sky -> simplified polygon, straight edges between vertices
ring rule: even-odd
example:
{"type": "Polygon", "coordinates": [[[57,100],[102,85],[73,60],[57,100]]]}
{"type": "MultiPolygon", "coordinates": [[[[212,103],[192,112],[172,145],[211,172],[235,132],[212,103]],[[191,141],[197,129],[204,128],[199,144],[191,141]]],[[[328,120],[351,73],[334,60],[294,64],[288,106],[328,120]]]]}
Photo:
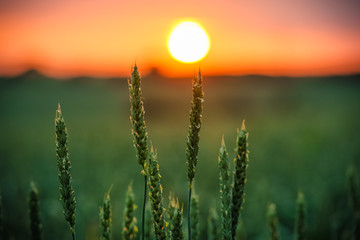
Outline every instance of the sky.
{"type": "Polygon", "coordinates": [[[174,77],[191,76],[200,66],[204,75],[230,75],[261,74],[277,76],[304,76],[360,73],[360,0],[196,0],[137,0],[133,1],[111,0],[0,0],[0,75],[17,75],[29,69],[36,69],[45,74],[56,77],[68,77],[82,75],[105,77],[128,76],[132,65],[136,62],[141,72],[145,74],[156,68],[164,76],[174,77]],[[195,21],[203,27],[210,37],[211,45],[208,55],[199,62],[189,64],[181,63],[172,58],[167,48],[168,37],[175,25],[186,20],[195,21]]]}

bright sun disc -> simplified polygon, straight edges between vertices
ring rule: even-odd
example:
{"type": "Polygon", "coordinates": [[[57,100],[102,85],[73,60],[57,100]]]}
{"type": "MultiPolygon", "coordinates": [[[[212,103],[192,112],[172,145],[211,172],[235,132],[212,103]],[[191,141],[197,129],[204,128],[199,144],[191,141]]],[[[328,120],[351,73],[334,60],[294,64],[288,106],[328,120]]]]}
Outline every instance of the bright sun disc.
{"type": "Polygon", "coordinates": [[[210,41],[208,36],[204,29],[200,25],[196,23],[187,21],[179,24],[173,29],[168,40],[168,48],[171,55],[177,60],[186,63],[190,63],[198,61],[202,59],[208,53],[210,46],[210,41]]]}

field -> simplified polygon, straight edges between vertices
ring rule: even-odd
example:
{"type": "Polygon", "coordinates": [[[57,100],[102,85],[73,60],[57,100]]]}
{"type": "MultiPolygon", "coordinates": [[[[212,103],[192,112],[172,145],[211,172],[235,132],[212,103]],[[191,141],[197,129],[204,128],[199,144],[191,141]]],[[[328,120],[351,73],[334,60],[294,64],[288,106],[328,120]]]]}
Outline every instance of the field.
{"type": "MultiPolygon", "coordinates": [[[[294,78],[254,76],[234,77],[207,77],[204,71],[204,87],[205,97],[195,189],[200,198],[201,232],[202,239],[206,239],[206,225],[209,207],[220,207],[218,157],[221,138],[224,133],[230,159],[234,158],[236,129],[240,127],[244,118],[249,135],[250,161],[246,189],[246,200],[242,214],[247,239],[268,239],[266,212],[269,202],[276,202],[282,239],[292,239],[296,197],[299,189],[305,193],[307,216],[307,239],[341,239],[348,234],[351,218],[351,211],[348,204],[346,170],[352,163],[360,170],[360,75],[349,76],[294,78]]],[[[27,201],[31,181],[35,182],[39,190],[41,215],[44,229],[44,239],[69,239],[68,225],[64,220],[59,194],[55,148],[54,120],[58,102],[60,102],[69,133],[69,147],[74,187],[77,199],[76,228],[78,239],[98,239],[99,209],[105,193],[112,184],[113,222],[113,238],[119,240],[122,227],[125,193],[128,186],[132,181],[137,205],[141,207],[143,180],[135,155],[129,117],[129,99],[126,79],[104,79],[80,78],[68,80],[58,80],[50,79],[32,71],[18,77],[0,79],[0,186],[3,197],[5,239],[27,239],[29,235],[27,201]]],[[[191,79],[166,79],[154,73],[143,79],[143,92],[149,138],[157,149],[165,201],[168,201],[169,191],[174,193],[186,205],[187,189],[185,154],[191,96],[191,79]]],[[[135,212],[140,225],[140,207],[135,212]]]]}

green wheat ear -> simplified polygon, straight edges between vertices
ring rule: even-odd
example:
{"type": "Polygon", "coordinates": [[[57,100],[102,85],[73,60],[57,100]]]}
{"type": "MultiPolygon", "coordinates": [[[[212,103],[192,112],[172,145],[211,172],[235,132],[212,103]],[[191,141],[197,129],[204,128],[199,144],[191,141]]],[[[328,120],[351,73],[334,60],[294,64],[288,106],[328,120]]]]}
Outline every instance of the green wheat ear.
{"type": "Polygon", "coordinates": [[[201,126],[202,113],[203,107],[202,105],[204,101],[204,96],[202,84],[202,78],[200,70],[198,75],[194,77],[192,89],[193,96],[192,97],[190,116],[190,124],[188,132],[186,153],[187,161],[188,174],[189,188],[191,188],[193,179],[195,175],[196,167],[198,161],[197,157],[199,148],[199,134],[201,126]]]}
{"type": "Polygon", "coordinates": [[[182,230],[183,216],[183,205],[180,209],[179,200],[174,198],[170,195],[169,200],[168,215],[169,221],[169,225],[170,239],[175,240],[180,240],[184,239],[184,235],[182,230]]]}
{"type": "Polygon", "coordinates": [[[278,240],[279,238],[278,226],[278,222],[276,210],[276,206],[274,203],[270,203],[272,204],[269,204],[267,213],[269,229],[270,236],[270,240],[278,240]]]}
{"type": "Polygon", "coordinates": [[[148,168],[149,182],[148,181],[149,189],[149,196],[152,208],[154,223],[154,232],[156,240],[162,240],[166,239],[166,231],[165,226],[166,226],[163,206],[162,191],[162,187],[160,181],[161,176],[159,172],[159,167],[157,159],[157,154],[152,145],[151,146],[148,168]]]}
{"type": "Polygon", "coordinates": [[[297,205],[296,209],[295,228],[294,240],[304,240],[305,238],[305,202],[304,195],[300,190],[298,193],[296,204],[297,205]]]}
{"type": "Polygon", "coordinates": [[[141,78],[137,66],[135,65],[132,71],[131,78],[128,80],[129,94],[131,106],[130,111],[131,111],[130,120],[132,124],[133,128],[132,129],[132,133],[134,137],[134,145],[136,149],[137,153],[138,163],[142,166],[143,170],[142,174],[146,174],[144,171],[146,167],[145,165],[148,157],[148,135],[146,129],[146,125],[144,117],[145,116],[145,112],[143,104],[141,86],[141,78]]]}
{"type": "Polygon", "coordinates": [[[123,233],[123,239],[128,240],[135,238],[138,231],[138,229],[136,225],[137,222],[135,217],[134,216],[134,212],[137,207],[134,202],[134,195],[132,189],[132,184],[130,184],[126,193],[125,203],[124,220],[124,225],[122,235],[123,233]]]}
{"type": "Polygon", "coordinates": [[[41,240],[42,238],[42,226],[40,217],[39,204],[38,191],[33,182],[31,182],[31,190],[29,196],[29,215],[30,221],[31,239],[34,240],[41,240]]]}
{"type": "Polygon", "coordinates": [[[217,213],[215,209],[214,208],[210,208],[209,212],[208,221],[207,238],[209,240],[215,240],[220,239],[219,223],[219,221],[217,213]]]}
{"type": "Polygon", "coordinates": [[[110,192],[112,188],[112,185],[109,190],[106,194],[104,198],[103,204],[100,208],[100,212],[99,216],[100,220],[100,239],[103,240],[111,240],[111,236],[112,218],[112,208],[110,198],[110,192]]]}
{"type": "Polygon", "coordinates": [[[71,163],[69,159],[67,139],[67,130],[63,116],[61,111],[60,104],[58,104],[58,108],[56,112],[55,124],[56,140],[56,147],[57,163],[59,171],[60,189],[60,198],[62,201],[63,207],[63,211],[66,221],[68,221],[70,225],[70,229],[72,234],[73,239],[75,239],[75,210],[76,206],[75,193],[72,186],[71,163]]]}
{"type": "Polygon", "coordinates": [[[241,130],[238,130],[236,143],[234,164],[235,162],[234,182],[232,194],[232,208],[231,212],[232,222],[232,237],[235,238],[237,225],[239,219],[240,211],[245,200],[245,192],[246,174],[248,166],[249,161],[248,154],[249,153],[248,146],[248,133],[245,127],[245,120],[242,124],[241,130]]]}
{"type": "Polygon", "coordinates": [[[231,206],[231,179],[230,175],[228,155],[225,144],[223,135],[222,139],[218,160],[220,172],[220,188],[221,210],[221,223],[222,235],[222,239],[227,240],[232,240],[232,229],[231,206]]]}
{"type": "Polygon", "coordinates": [[[191,211],[190,215],[191,221],[191,239],[194,240],[199,240],[200,235],[199,234],[199,197],[194,193],[191,197],[191,211]]]}

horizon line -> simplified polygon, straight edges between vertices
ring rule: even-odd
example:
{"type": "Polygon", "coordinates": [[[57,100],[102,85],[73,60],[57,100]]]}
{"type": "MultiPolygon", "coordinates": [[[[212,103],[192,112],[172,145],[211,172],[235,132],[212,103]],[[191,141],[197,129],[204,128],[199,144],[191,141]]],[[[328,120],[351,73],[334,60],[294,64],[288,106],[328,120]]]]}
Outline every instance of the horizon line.
{"type": "MultiPolygon", "coordinates": [[[[80,78],[88,78],[109,80],[118,78],[121,79],[130,77],[131,74],[125,75],[113,75],[113,76],[105,74],[103,75],[99,74],[99,75],[95,74],[91,75],[92,74],[77,74],[65,76],[57,76],[51,74],[47,74],[42,71],[35,68],[30,68],[18,74],[10,74],[0,75],[0,79],[3,78],[9,78],[7,79],[16,78],[24,75],[31,74],[37,74],[44,77],[49,78],[56,80],[70,80],[80,78]]],[[[290,75],[282,74],[284,75],[268,74],[255,73],[241,74],[217,74],[206,75],[204,76],[212,78],[221,77],[225,77],[229,78],[234,77],[254,77],[259,76],[257,77],[280,78],[316,78],[339,77],[347,77],[360,75],[360,71],[358,72],[339,74],[318,74],[290,75]]],[[[171,79],[179,79],[190,78],[194,75],[182,76],[175,77],[173,76],[167,76],[159,72],[157,68],[151,68],[146,74],[142,74],[142,78],[147,78],[153,76],[158,76],[162,78],[171,79]]]]}

